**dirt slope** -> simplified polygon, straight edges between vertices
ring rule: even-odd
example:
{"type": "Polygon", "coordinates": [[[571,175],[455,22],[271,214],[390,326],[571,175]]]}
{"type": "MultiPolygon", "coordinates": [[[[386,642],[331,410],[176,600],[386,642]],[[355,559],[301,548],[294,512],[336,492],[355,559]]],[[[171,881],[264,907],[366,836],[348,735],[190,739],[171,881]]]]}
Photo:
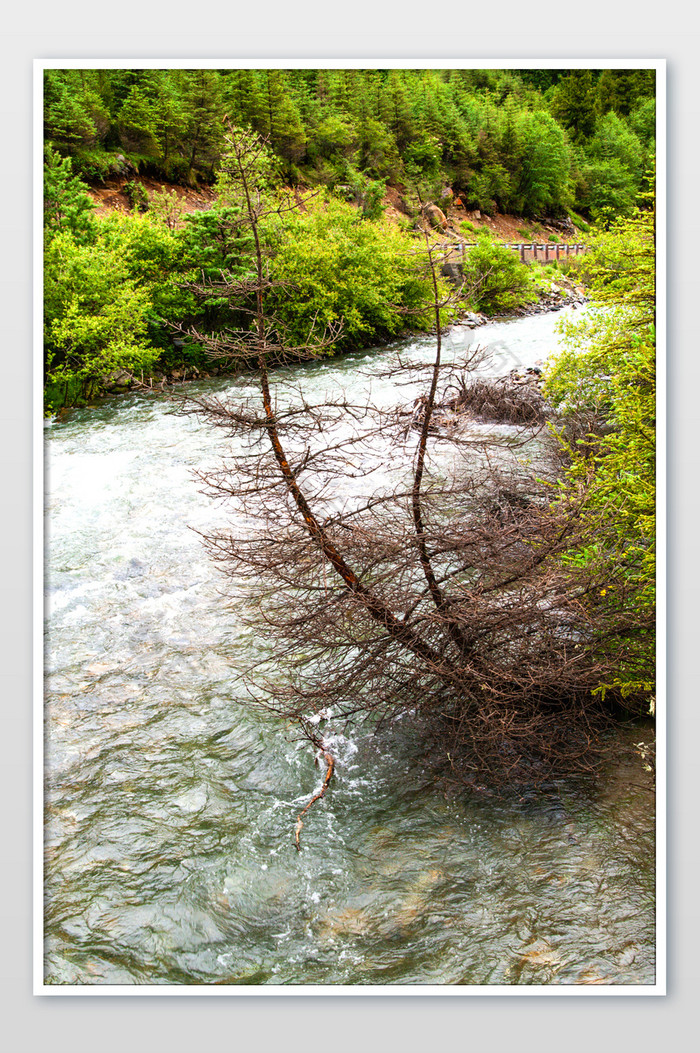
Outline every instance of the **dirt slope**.
{"type": "MultiPolygon", "coordinates": [[[[472,241],[483,231],[488,231],[498,239],[508,243],[557,241],[563,244],[582,240],[581,232],[573,230],[563,230],[560,226],[545,222],[538,222],[511,215],[496,213],[489,215],[478,210],[467,210],[459,198],[450,191],[439,204],[447,222],[445,233],[448,238],[472,241]]],[[[133,176],[133,182],[141,185],[150,197],[155,193],[172,190],[177,198],[177,213],[181,216],[212,207],[217,195],[211,187],[193,188],[170,184],[148,176],[133,176]]],[[[130,180],[126,177],[115,177],[106,181],[104,186],[91,188],[89,192],[95,204],[97,215],[105,215],[114,210],[131,211],[131,203],[123,188],[130,180]]],[[[399,188],[388,186],[383,201],[386,216],[395,221],[408,216],[409,210],[399,188]]]]}

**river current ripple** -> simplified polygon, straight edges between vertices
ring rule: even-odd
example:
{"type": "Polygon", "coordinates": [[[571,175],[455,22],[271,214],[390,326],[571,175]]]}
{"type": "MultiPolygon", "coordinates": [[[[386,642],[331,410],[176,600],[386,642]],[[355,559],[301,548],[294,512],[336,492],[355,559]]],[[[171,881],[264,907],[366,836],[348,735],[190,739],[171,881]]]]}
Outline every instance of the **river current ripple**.
{"type": "MultiPolygon", "coordinates": [[[[306,816],[301,853],[293,847],[294,818],[322,781],[311,755],[288,728],[246,707],[235,672],[238,661],[257,646],[254,633],[238,624],[224,601],[220,573],[210,562],[195,531],[226,523],[226,509],[203,497],[192,472],[221,462],[222,435],[159,398],[115,398],[46,427],[45,982],[56,985],[442,985],[651,984],[654,980],[654,791],[638,745],[644,729],[620,730],[617,761],[595,786],[568,781],[534,798],[509,803],[471,794],[445,796],[416,737],[402,723],[378,737],[366,730],[334,741],[337,774],[325,798],[306,816]]],[[[556,347],[555,314],[451,332],[454,346],[476,338],[495,347],[497,373],[545,358],[556,347]]],[[[357,367],[380,370],[384,350],[298,370],[312,390],[359,384],[357,367]]],[[[200,389],[222,393],[247,387],[241,379],[211,382],[200,389]]],[[[430,342],[420,338],[403,353],[428,358],[430,342]]]]}

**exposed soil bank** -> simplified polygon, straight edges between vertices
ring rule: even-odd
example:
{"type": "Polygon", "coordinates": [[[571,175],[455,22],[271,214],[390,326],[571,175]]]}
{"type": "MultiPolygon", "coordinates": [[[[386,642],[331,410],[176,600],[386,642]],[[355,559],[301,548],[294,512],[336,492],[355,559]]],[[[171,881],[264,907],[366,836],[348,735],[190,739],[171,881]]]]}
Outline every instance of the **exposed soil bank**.
{"type": "MultiPolygon", "coordinates": [[[[512,243],[535,241],[549,241],[563,244],[580,241],[582,234],[569,219],[544,218],[539,220],[501,213],[488,214],[479,210],[467,209],[460,198],[446,187],[443,196],[437,203],[430,203],[416,222],[420,228],[441,229],[447,236],[469,241],[486,232],[501,242],[512,243]]],[[[89,191],[98,215],[107,215],[113,211],[132,212],[132,200],[126,188],[130,184],[142,187],[149,200],[154,194],[166,192],[174,194],[176,199],[176,224],[181,224],[187,215],[213,207],[217,199],[216,191],[210,186],[191,187],[168,183],[150,176],[133,174],[107,178],[103,185],[91,187],[89,191]]],[[[387,186],[382,203],[385,217],[395,222],[402,222],[416,215],[399,186],[387,186]]]]}

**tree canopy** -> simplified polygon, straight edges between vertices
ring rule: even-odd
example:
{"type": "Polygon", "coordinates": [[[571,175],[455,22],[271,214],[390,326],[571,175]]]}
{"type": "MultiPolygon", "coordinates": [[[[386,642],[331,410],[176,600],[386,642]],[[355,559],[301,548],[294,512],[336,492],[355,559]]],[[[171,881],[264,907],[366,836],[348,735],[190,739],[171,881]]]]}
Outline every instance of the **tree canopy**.
{"type": "Polygon", "coordinates": [[[212,182],[218,173],[224,142],[224,118],[266,137],[279,161],[285,182],[332,185],[346,182],[348,166],[370,180],[382,180],[431,193],[448,183],[470,206],[535,215],[574,207],[588,215],[614,196],[616,211],[630,214],[653,143],[654,70],[581,70],[567,71],[360,69],[268,69],[161,69],[47,70],[45,76],[45,133],[47,142],[63,156],[72,156],[76,172],[93,181],[122,172],[125,162],[135,169],[185,183],[212,182]]]}

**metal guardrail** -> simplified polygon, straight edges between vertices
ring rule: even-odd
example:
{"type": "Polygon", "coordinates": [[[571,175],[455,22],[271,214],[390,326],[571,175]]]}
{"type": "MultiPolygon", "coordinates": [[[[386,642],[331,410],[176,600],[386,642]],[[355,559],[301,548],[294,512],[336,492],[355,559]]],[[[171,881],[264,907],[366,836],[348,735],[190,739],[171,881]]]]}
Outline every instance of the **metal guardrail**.
{"type": "MultiPolygon", "coordinates": [[[[551,262],[555,260],[566,259],[573,255],[578,255],[586,251],[586,245],[582,243],[531,243],[498,243],[519,253],[522,262],[551,262]]],[[[475,247],[476,243],[464,242],[446,242],[440,246],[443,251],[454,253],[463,258],[466,250],[475,247]]]]}

